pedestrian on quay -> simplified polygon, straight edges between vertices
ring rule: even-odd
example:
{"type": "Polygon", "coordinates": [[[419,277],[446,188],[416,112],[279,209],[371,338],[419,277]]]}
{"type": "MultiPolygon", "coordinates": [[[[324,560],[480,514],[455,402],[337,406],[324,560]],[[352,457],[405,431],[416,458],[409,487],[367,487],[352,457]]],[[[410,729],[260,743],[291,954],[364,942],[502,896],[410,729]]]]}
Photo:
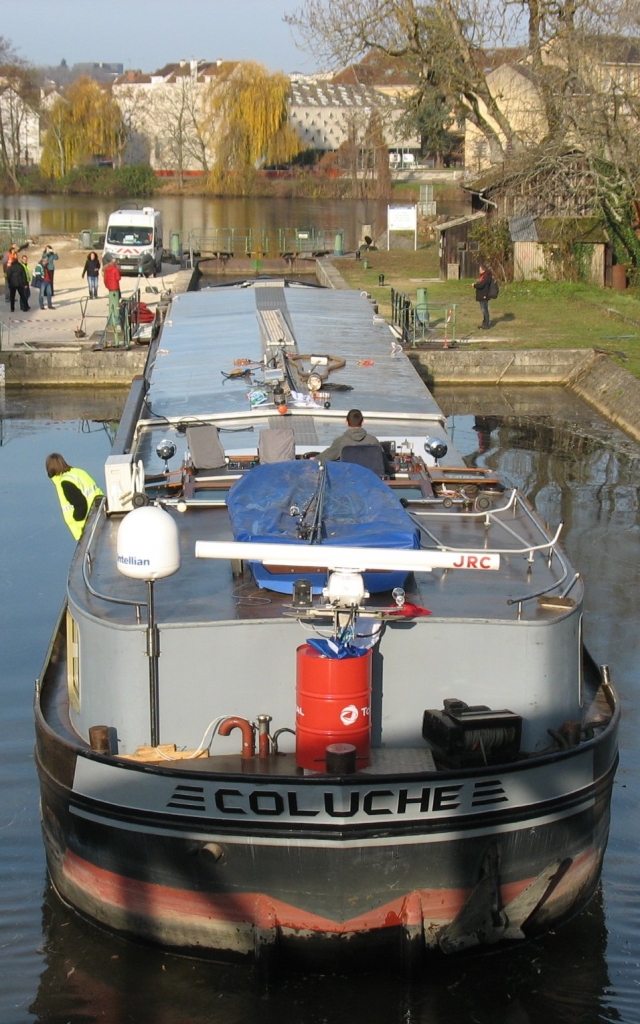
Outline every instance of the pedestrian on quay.
{"type": "Polygon", "coordinates": [[[99,273],[101,265],[98,257],[96,251],[91,251],[86,259],[82,274],[82,278],[86,275],[88,284],[89,298],[98,298],[98,291],[99,273]]]}
{"type": "Polygon", "coordinates": [[[54,280],[55,262],[59,258],[57,253],[55,253],[51,245],[46,245],[40,261],[45,269],[49,271],[49,279],[51,286],[51,298],[54,294],[54,280]]]}
{"type": "Polygon", "coordinates": [[[32,277],[31,271],[28,265],[28,258],[25,254],[19,258],[24,268],[27,280],[26,291],[27,302],[30,303],[31,294],[31,290],[30,286],[32,277]]]}
{"type": "Polygon", "coordinates": [[[5,279],[5,301],[10,303],[10,294],[8,276],[8,266],[18,257],[19,247],[13,243],[2,257],[2,267],[5,279]]]}
{"type": "Polygon", "coordinates": [[[20,309],[25,312],[30,310],[28,300],[27,291],[28,283],[27,274],[24,265],[18,257],[16,252],[16,257],[8,264],[7,271],[7,279],[9,287],[11,312],[15,312],[15,301],[16,293],[18,293],[20,301],[20,309]]]}
{"type": "Polygon", "coordinates": [[[45,297],[47,300],[47,305],[49,309],[54,309],[52,302],[52,285],[49,269],[40,262],[35,266],[32,278],[33,286],[39,288],[39,306],[42,311],[45,307],[45,297]]]}
{"type": "Polygon", "coordinates": [[[120,313],[120,302],[121,298],[120,283],[122,275],[116,263],[112,262],[103,267],[103,278],[105,286],[108,291],[109,302],[107,324],[113,327],[114,331],[114,335],[121,330],[120,313]]]}
{"type": "Polygon", "coordinates": [[[75,540],[79,540],[83,532],[90,509],[95,497],[104,494],[91,476],[84,470],[69,465],[60,453],[51,453],[46,459],[46,470],[55,487],[61,506],[63,517],[75,540]]]}
{"type": "Polygon", "coordinates": [[[493,276],[490,270],[486,265],[479,264],[479,278],[472,285],[476,291],[476,300],[480,305],[483,316],[483,322],[480,326],[481,329],[489,329],[491,325],[489,309],[490,293],[493,282],[493,276]]]}

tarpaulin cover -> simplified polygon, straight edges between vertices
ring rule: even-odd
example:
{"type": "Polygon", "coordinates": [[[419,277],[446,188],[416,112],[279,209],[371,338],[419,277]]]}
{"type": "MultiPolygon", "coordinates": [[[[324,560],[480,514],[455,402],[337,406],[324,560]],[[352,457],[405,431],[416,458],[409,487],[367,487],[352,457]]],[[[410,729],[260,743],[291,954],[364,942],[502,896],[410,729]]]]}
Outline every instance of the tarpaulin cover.
{"type": "MultiPolygon", "coordinates": [[[[356,464],[331,462],[325,464],[326,482],[324,493],[322,542],[327,544],[405,549],[419,548],[419,531],[389,487],[371,471],[356,464]]],[[[318,486],[321,469],[317,462],[310,460],[293,460],[289,462],[255,467],[234,484],[229,493],[227,501],[235,540],[242,541],[306,544],[296,536],[299,516],[289,514],[293,505],[302,511],[307,507],[318,486]]]]}
{"type": "Polygon", "coordinates": [[[306,643],[322,655],[333,660],[343,660],[349,658],[360,657],[367,654],[367,650],[356,647],[350,644],[343,644],[335,640],[327,638],[308,638],[306,643]]]}

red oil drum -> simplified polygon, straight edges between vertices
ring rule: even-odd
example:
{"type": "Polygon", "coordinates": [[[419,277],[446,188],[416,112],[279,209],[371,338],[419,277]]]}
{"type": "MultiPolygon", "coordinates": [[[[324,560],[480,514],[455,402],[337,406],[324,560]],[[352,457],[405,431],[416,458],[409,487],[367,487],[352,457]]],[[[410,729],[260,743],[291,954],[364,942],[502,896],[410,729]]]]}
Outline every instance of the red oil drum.
{"type": "Polygon", "coordinates": [[[306,643],[297,649],[296,722],[296,761],[299,766],[314,771],[325,771],[325,748],[332,743],[349,743],[356,747],[358,769],[370,764],[370,741],[371,719],[370,715],[372,650],[368,650],[364,655],[340,659],[327,658],[306,643]]]}

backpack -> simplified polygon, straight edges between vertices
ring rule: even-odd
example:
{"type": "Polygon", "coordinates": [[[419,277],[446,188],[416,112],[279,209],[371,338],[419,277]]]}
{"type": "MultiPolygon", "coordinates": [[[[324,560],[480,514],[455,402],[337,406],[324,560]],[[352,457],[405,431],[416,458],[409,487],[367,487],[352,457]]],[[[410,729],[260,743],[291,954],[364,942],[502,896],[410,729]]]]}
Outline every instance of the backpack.
{"type": "Polygon", "coordinates": [[[498,298],[499,294],[499,285],[496,279],[492,277],[492,279],[488,289],[487,295],[490,300],[498,298]]]}

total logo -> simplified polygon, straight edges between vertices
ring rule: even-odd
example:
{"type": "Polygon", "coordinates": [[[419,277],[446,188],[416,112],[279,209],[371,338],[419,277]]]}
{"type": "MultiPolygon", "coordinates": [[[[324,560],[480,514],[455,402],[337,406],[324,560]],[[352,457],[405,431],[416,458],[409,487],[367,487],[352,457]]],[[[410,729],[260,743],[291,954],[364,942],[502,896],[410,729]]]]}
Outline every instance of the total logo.
{"type": "Polygon", "coordinates": [[[340,714],[340,719],[343,725],[348,726],[355,724],[361,714],[365,717],[369,717],[370,710],[368,706],[358,709],[355,705],[351,704],[343,708],[340,714]]]}

